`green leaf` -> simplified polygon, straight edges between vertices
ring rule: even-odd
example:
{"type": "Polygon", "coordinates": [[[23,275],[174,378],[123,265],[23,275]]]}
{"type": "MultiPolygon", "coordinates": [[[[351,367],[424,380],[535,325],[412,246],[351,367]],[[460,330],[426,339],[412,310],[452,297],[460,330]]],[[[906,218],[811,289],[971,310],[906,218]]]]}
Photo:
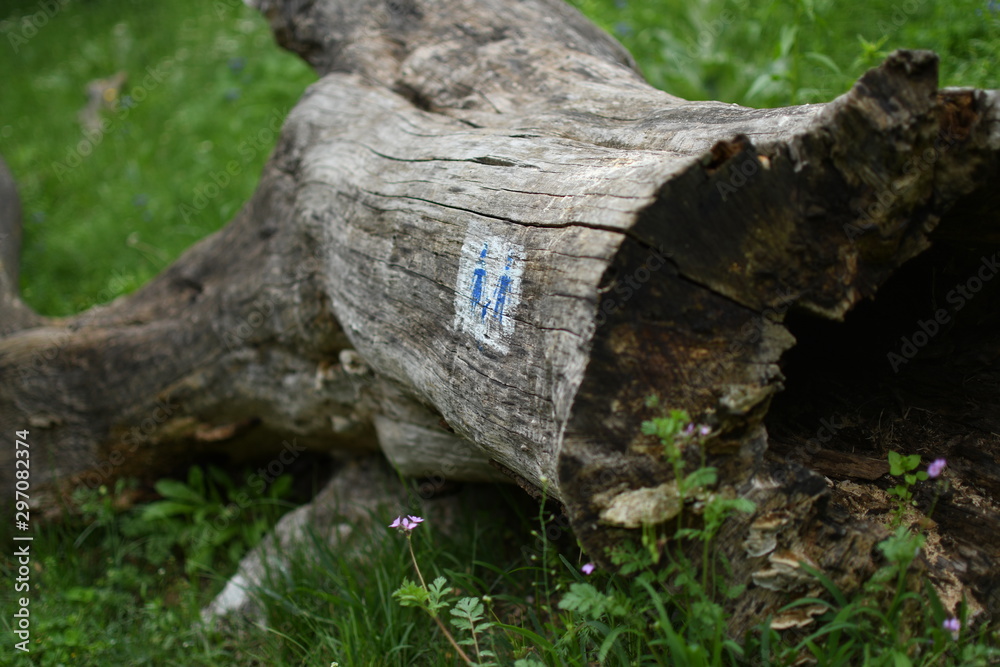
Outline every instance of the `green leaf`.
{"type": "Polygon", "coordinates": [[[878,548],[890,562],[898,564],[911,563],[926,540],[920,533],[911,533],[906,527],[900,526],[894,535],[879,543],[878,548]]]}
{"type": "Polygon", "coordinates": [[[733,586],[728,586],[724,592],[727,598],[732,599],[736,599],[741,596],[746,588],[746,584],[740,584],[733,586]]]}
{"type": "Polygon", "coordinates": [[[159,481],[155,484],[155,488],[158,493],[166,498],[186,501],[193,504],[201,504],[205,503],[204,497],[182,482],[176,480],[164,479],[159,481]]]}
{"type": "Polygon", "coordinates": [[[779,57],[786,57],[791,53],[797,38],[797,34],[798,30],[797,26],[786,25],[781,28],[780,34],[779,57]]]}
{"type": "Polygon", "coordinates": [[[902,459],[901,455],[894,451],[890,451],[888,454],[888,459],[890,466],[890,474],[894,476],[902,475],[904,472],[902,465],[902,459]]]}
{"type": "Polygon", "coordinates": [[[293,479],[291,475],[285,474],[277,478],[268,489],[267,496],[273,499],[280,499],[286,496],[291,490],[293,482],[293,479]]]}
{"type": "Polygon", "coordinates": [[[193,514],[194,509],[191,504],[165,500],[163,501],[156,501],[147,505],[142,509],[141,516],[143,520],[155,520],[168,518],[173,516],[193,514]]]}
{"type": "Polygon", "coordinates": [[[893,654],[893,661],[894,667],[912,667],[912,663],[908,657],[903,653],[896,651],[893,654]]]}
{"type": "Polygon", "coordinates": [[[73,602],[93,603],[97,596],[97,591],[93,588],[72,587],[63,591],[63,597],[67,600],[73,602]]]}
{"type": "Polygon", "coordinates": [[[938,629],[947,616],[944,606],[930,581],[925,577],[924,579],[926,588],[925,589],[928,595],[929,604],[935,625],[938,629]]]}
{"type": "Polygon", "coordinates": [[[563,596],[558,605],[560,609],[571,611],[596,619],[603,615],[608,603],[608,598],[589,583],[572,583],[569,591],[563,596]]]}
{"type": "Polygon", "coordinates": [[[675,539],[695,539],[700,538],[703,532],[701,529],[691,528],[684,528],[676,530],[675,534],[675,539]]]}
{"type": "Polygon", "coordinates": [[[430,587],[431,594],[439,598],[450,592],[451,588],[445,588],[447,581],[444,576],[438,576],[432,583],[430,587]]]}
{"type": "Polygon", "coordinates": [[[235,486],[230,477],[225,471],[215,466],[208,466],[209,477],[215,482],[215,484],[224,488],[231,494],[235,491],[235,486]]]}
{"type": "Polygon", "coordinates": [[[744,498],[735,498],[731,500],[731,508],[735,511],[746,513],[751,513],[756,511],[756,504],[751,500],[744,498]]]}
{"type": "Polygon", "coordinates": [[[604,639],[599,649],[598,656],[599,661],[604,664],[608,655],[613,648],[619,637],[622,633],[633,632],[626,626],[618,626],[610,631],[604,639]]]}
{"type": "Polygon", "coordinates": [[[430,586],[429,595],[426,607],[435,617],[438,610],[449,607],[448,601],[444,599],[446,595],[450,593],[452,589],[450,587],[446,588],[447,582],[444,577],[437,577],[430,586]]]}
{"type": "MultiPolygon", "coordinates": [[[[450,610],[450,614],[455,617],[450,620],[452,624],[462,630],[473,632],[477,631],[476,623],[483,618],[484,609],[482,604],[478,598],[470,597],[464,597],[456,603],[455,607],[450,610]]],[[[487,622],[484,626],[489,627],[487,622]]]]}
{"type": "Polygon", "coordinates": [[[629,597],[621,593],[611,595],[606,597],[607,603],[606,613],[615,617],[625,617],[633,615],[633,600],[629,597]]]}
{"type": "Polygon", "coordinates": [[[689,414],[686,410],[675,410],[670,410],[669,418],[679,430],[681,428],[691,421],[689,414]]]}
{"type": "Polygon", "coordinates": [[[889,493],[898,497],[904,500],[909,498],[911,494],[908,486],[902,485],[898,485],[890,489],[889,493]]]}
{"type": "Polygon", "coordinates": [[[766,90],[771,87],[773,83],[780,79],[770,73],[765,71],[756,77],[744,97],[749,100],[753,99],[760,95],[766,90]]]}
{"type": "Polygon", "coordinates": [[[912,471],[919,467],[920,463],[920,455],[912,455],[904,456],[891,450],[888,455],[890,467],[890,474],[894,476],[899,476],[912,471]]]}
{"type": "Polygon", "coordinates": [[[835,74],[840,75],[841,71],[838,65],[830,58],[822,53],[814,52],[809,52],[804,55],[805,58],[817,63],[828,69],[835,74]]]}
{"type": "Polygon", "coordinates": [[[683,485],[686,490],[699,487],[712,486],[717,482],[717,468],[713,467],[703,467],[695,470],[686,476],[683,485]]]}
{"type": "Polygon", "coordinates": [[[404,578],[402,585],[391,595],[398,600],[401,606],[416,606],[427,609],[430,596],[429,592],[420,585],[408,579],[404,578]]]}
{"type": "Polygon", "coordinates": [[[202,468],[196,465],[190,468],[188,472],[187,485],[188,487],[200,495],[203,494],[205,487],[204,474],[202,468]]]}

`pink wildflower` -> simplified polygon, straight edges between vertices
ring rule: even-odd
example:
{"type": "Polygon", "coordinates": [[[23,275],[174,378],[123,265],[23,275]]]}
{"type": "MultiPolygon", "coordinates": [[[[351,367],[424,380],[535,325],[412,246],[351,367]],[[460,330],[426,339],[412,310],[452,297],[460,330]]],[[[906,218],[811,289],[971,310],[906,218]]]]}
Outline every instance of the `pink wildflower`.
{"type": "Polygon", "coordinates": [[[410,532],[420,523],[424,521],[424,519],[420,517],[410,515],[406,517],[399,516],[388,526],[391,528],[396,528],[403,532],[410,532]]]}

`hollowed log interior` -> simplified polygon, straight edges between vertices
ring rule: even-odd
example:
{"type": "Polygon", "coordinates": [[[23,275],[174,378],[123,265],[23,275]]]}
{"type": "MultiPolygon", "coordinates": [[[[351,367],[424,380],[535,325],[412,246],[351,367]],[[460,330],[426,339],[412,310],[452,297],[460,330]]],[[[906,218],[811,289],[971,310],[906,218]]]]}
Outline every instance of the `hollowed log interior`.
{"type": "Polygon", "coordinates": [[[880,288],[875,298],[858,304],[840,323],[796,311],[789,313],[786,324],[798,342],[781,360],[785,389],[775,397],[765,421],[769,434],[768,458],[776,464],[800,464],[825,476],[832,487],[831,503],[860,518],[888,525],[896,503],[885,491],[900,481],[888,475],[888,451],[921,455],[922,469],[935,458],[947,459],[948,485],[929,480],[914,486],[916,512],[907,519],[929,531],[928,554],[932,559],[942,550],[963,555],[970,570],[969,583],[995,605],[1000,593],[1000,573],[983,552],[1000,549],[1000,382],[1000,311],[996,307],[1000,293],[996,246],[935,239],[933,247],[904,266],[880,288]],[[920,520],[930,512],[930,521],[920,520]]]}

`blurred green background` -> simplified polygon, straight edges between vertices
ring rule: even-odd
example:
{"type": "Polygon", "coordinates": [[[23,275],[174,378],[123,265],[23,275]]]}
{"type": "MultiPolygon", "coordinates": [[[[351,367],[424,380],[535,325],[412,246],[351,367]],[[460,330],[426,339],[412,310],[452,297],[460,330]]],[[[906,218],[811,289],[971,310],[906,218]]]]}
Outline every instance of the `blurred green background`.
{"type": "MultiPolygon", "coordinates": [[[[133,0],[38,0],[0,6],[0,66],[5,84],[0,95],[0,151],[17,177],[26,214],[21,285],[26,302],[45,315],[67,315],[134,290],[178,257],[188,246],[226,223],[250,195],[275,139],[267,128],[277,116],[282,118],[316,76],[296,57],[277,48],[263,19],[237,1],[144,3],[133,0]],[[87,84],[113,76],[126,71],[127,82],[107,100],[103,110],[87,112],[87,84]],[[235,159],[240,176],[214,190],[210,176],[235,159]],[[103,130],[84,132],[80,117],[87,114],[105,123],[103,130]]],[[[981,1],[882,0],[848,5],[827,0],[700,0],[573,0],[577,6],[632,50],[651,83],[687,99],[713,99],[761,107],[827,101],[847,90],[854,80],[895,48],[930,48],[942,56],[942,85],[998,86],[994,66],[1000,57],[1000,3],[981,1]]]]}
{"type": "Polygon", "coordinates": [[[70,0],[51,16],[35,33],[20,12],[47,15],[36,1],[8,11],[0,26],[0,68],[6,80],[0,100],[0,151],[17,179],[25,211],[21,285],[26,302],[46,315],[66,315],[129,292],[153,277],[196,241],[225,224],[250,195],[276,139],[268,128],[275,115],[282,119],[316,75],[303,62],[276,46],[263,18],[238,2],[70,0]],[[84,133],[79,117],[88,104],[87,84],[126,71],[129,80],[99,114],[106,122],[103,131],[84,133]],[[242,173],[226,186],[214,191],[211,176],[235,159],[242,173]]]}

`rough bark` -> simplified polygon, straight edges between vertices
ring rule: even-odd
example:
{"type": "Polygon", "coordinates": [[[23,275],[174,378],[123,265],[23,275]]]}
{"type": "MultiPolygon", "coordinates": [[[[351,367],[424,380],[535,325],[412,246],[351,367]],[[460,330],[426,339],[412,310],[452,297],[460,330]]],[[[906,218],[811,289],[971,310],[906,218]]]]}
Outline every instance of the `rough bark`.
{"type": "Polygon", "coordinates": [[[21,323],[0,340],[0,420],[5,432],[28,427],[39,465],[34,480],[95,482],[148,471],[209,450],[242,457],[279,448],[281,439],[334,451],[381,447],[407,474],[483,479],[500,473],[564,503],[578,537],[597,560],[642,522],[669,522],[672,472],[658,443],[639,432],[650,394],[713,427],[703,454],[721,472],[717,492],[752,499],[759,510],[726,523],[718,543],[733,565],[733,582],[751,585],[736,604],[735,633],[816,587],[797,562],[811,562],[847,591],[876,567],[886,508],[884,456],[888,449],[931,451],[951,431],[949,480],[956,493],[937,502],[938,525],[926,565],[950,604],[965,594],[987,619],[1000,610],[1000,587],[991,565],[1000,552],[980,531],[998,535],[997,348],[984,327],[996,321],[996,291],[982,287],[961,314],[947,303],[948,288],[996,262],[1000,103],[997,92],[937,88],[937,58],[928,52],[897,52],[831,104],[760,110],[715,102],[688,102],[648,87],[621,46],[557,0],[328,1],[312,3],[258,1],[282,45],[302,55],[322,76],[292,111],[254,197],[233,221],[135,294],[68,319],[21,323]],[[929,339],[962,343],[940,366],[926,353],[891,370],[885,358],[938,307],[949,307],[949,334],[929,339]],[[925,436],[925,445],[879,436],[884,423],[925,436]],[[921,387],[928,417],[919,432],[908,414],[921,387]],[[841,412],[852,418],[825,440],[816,429],[841,412]],[[767,413],[786,379],[797,395],[767,413]],[[881,288],[905,301],[874,299],[881,288]],[[830,392],[815,368],[831,372],[830,392]]]}

